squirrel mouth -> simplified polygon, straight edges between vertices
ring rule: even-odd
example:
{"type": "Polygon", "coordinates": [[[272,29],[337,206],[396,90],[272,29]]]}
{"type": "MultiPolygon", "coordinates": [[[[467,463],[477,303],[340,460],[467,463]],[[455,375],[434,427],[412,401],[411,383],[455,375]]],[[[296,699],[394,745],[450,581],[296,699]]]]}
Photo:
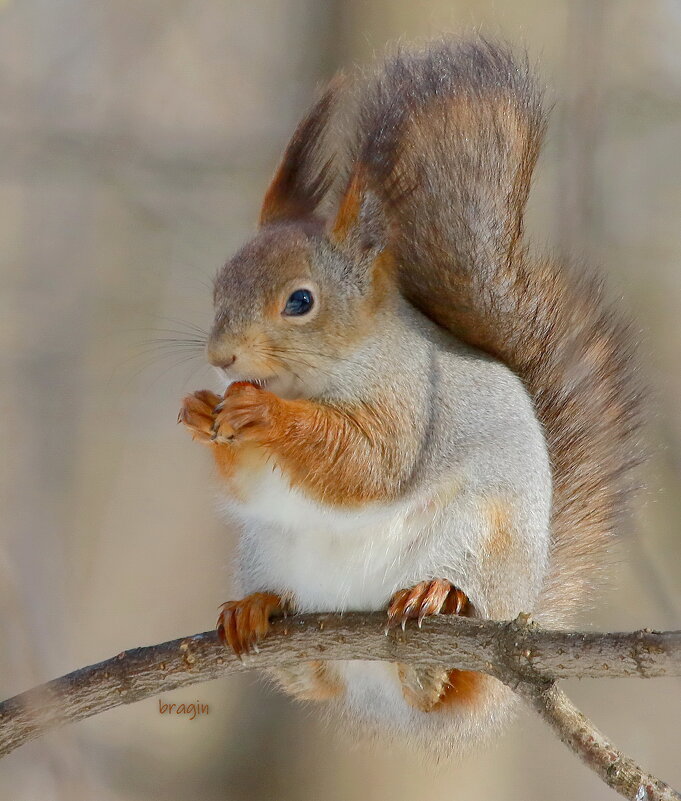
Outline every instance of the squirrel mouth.
{"type": "Polygon", "coordinates": [[[223,377],[226,381],[226,389],[233,384],[251,384],[264,390],[272,380],[270,377],[266,378],[254,378],[246,376],[229,377],[223,372],[223,377]]]}

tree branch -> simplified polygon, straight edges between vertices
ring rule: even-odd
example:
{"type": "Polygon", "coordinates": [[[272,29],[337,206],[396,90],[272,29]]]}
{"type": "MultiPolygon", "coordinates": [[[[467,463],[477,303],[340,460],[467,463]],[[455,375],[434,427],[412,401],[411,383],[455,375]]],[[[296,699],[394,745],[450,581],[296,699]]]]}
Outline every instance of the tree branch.
{"type": "Polygon", "coordinates": [[[681,632],[583,633],[541,630],[523,616],[509,623],[450,617],[426,618],[420,631],[409,625],[406,632],[399,630],[384,634],[385,618],[383,613],[297,616],[273,621],[271,635],[261,644],[260,651],[242,662],[220,644],[214,631],[124,652],[111,659],[80,669],[0,703],[0,756],[58,726],[167,691],[247,669],[274,667],[310,660],[365,659],[426,665],[433,664],[488,673],[511,687],[543,716],[563,741],[612,788],[633,801],[681,801],[681,796],[662,782],[648,775],[622,754],[573,706],[554,682],[567,677],[638,677],[681,676],[681,632]]]}
{"type": "Polygon", "coordinates": [[[543,689],[534,683],[516,689],[539,713],[555,731],[563,743],[580,756],[582,760],[598,774],[605,783],[626,798],[642,801],[656,800],[665,801],[677,801],[681,796],[666,784],[643,771],[632,759],[621,752],[576,708],[562,690],[553,683],[543,689]]]}

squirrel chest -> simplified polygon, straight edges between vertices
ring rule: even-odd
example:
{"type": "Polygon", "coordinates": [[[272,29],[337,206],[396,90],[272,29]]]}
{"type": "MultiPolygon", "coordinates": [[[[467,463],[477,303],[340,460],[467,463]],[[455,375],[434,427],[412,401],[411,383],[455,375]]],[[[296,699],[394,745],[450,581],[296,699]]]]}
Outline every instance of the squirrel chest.
{"type": "Polygon", "coordinates": [[[404,554],[418,542],[428,525],[428,507],[413,500],[364,506],[357,510],[323,504],[292,485],[273,460],[258,447],[245,447],[235,456],[223,497],[224,511],[241,524],[241,579],[244,591],[255,591],[264,588],[293,596],[299,611],[326,611],[379,609],[384,607],[404,576],[404,554]]]}
{"type": "MultiPolygon", "coordinates": [[[[409,583],[411,573],[418,574],[420,568],[419,549],[427,538],[434,513],[434,504],[415,500],[365,506],[356,511],[322,504],[291,485],[279,468],[261,452],[246,452],[234,464],[227,493],[223,497],[224,512],[241,524],[238,577],[243,594],[266,590],[292,599],[299,612],[384,610],[395,591],[409,583]]],[[[396,664],[370,661],[328,663],[344,690],[343,697],[352,714],[377,716],[394,721],[417,713],[404,701],[396,664]]]]}

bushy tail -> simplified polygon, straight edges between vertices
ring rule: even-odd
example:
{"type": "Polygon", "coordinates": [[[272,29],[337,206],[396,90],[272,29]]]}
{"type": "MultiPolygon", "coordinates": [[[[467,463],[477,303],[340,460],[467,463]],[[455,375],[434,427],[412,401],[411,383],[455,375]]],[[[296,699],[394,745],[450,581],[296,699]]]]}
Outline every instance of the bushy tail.
{"type": "Polygon", "coordinates": [[[628,324],[604,299],[601,279],[593,273],[529,256],[523,241],[523,213],[545,125],[540,92],[526,61],[517,62],[504,47],[478,41],[434,43],[422,52],[393,56],[369,81],[359,112],[362,137],[353,156],[366,168],[391,220],[401,285],[408,298],[427,315],[468,342],[498,357],[521,377],[532,396],[547,438],[554,475],[552,568],[539,609],[545,620],[559,621],[589,600],[587,590],[598,574],[599,559],[610,542],[633,485],[630,470],[640,459],[637,437],[641,406],[628,324]]]}

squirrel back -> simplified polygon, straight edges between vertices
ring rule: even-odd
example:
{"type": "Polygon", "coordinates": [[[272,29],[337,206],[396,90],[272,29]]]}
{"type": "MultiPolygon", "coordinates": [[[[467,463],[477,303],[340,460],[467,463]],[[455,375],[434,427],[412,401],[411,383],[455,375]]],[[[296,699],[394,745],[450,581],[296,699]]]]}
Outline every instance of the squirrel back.
{"type": "Polygon", "coordinates": [[[550,572],[538,608],[545,621],[560,622],[588,602],[588,591],[634,487],[632,469],[641,459],[637,436],[641,418],[641,397],[629,325],[620,312],[606,301],[601,278],[594,272],[530,255],[523,239],[524,210],[546,123],[541,93],[526,60],[516,61],[506,48],[481,40],[435,42],[419,53],[398,53],[379,69],[363,92],[352,160],[356,170],[361,169],[386,212],[401,290],[417,308],[461,339],[497,357],[517,373],[529,391],[546,436],[553,472],[552,548],[550,572]]]}

